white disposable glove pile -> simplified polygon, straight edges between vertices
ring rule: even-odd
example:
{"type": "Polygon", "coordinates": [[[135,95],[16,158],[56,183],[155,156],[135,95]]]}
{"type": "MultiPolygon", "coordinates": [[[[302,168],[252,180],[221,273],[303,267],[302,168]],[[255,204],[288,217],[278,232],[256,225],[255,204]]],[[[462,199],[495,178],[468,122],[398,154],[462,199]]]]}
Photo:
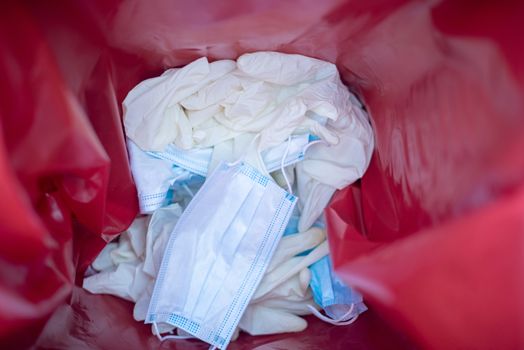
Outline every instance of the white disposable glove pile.
{"type": "MultiPolygon", "coordinates": [[[[311,313],[309,305],[315,305],[309,287],[311,276],[308,266],[329,254],[325,231],[311,226],[321,215],[336,190],[343,188],[360,178],[368,167],[374,145],[372,130],[361,104],[342,83],[335,65],[309,57],[271,52],[259,52],[241,55],[236,61],[224,60],[209,63],[207,58],[201,58],[181,68],[168,69],[161,76],[143,81],[130,91],[123,103],[125,133],[134,143],[133,155],[144,151],[164,151],[169,144],[184,149],[214,147],[209,172],[223,160],[234,160],[242,157],[264,173],[265,169],[260,159],[260,152],[281,144],[291,135],[307,133],[317,136],[322,142],[310,145],[302,162],[271,173],[280,186],[292,185],[299,200],[300,218],[298,222],[298,233],[283,237],[265,274],[239,324],[240,329],[253,335],[303,331],[308,324],[301,316],[311,313]]],[[[184,208],[177,203],[155,210],[151,216],[139,216],[116,243],[109,243],[91,266],[97,273],[84,279],[84,288],[93,293],[111,294],[135,302],[134,317],[138,322],[145,319],[155,280],[169,236],[184,208]]],[[[163,162],[144,158],[132,160],[132,167],[160,164],[160,168],[140,169],[141,173],[165,178],[153,192],[165,192],[175,171],[163,162]]],[[[148,187],[148,177],[140,176],[141,185],[148,187]]],[[[174,329],[160,329],[161,333],[174,329]]]]}

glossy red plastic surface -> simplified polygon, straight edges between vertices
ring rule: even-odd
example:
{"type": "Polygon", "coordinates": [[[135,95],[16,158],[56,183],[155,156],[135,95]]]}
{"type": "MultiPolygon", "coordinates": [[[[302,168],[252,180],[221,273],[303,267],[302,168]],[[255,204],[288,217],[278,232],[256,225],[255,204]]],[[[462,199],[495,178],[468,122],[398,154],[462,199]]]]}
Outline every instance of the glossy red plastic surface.
{"type": "MultiPolygon", "coordinates": [[[[156,348],[160,346],[147,327],[131,320],[130,304],[112,297],[91,295],[77,287],[85,269],[107,241],[127,227],[137,212],[136,195],[128,164],[121,121],[121,100],[135,84],[170,67],[183,65],[201,56],[233,59],[245,52],[271,50],[308,55],[336,63],[346,83],[366,103],[376,135],[376,149],[369,169],[362,181],[338,193],[327,210],[329,240],[338,272],[365,295],[372,310],[353,326],[336,328],[312,320],[307,332],[267,337],[243,337],[230,348],[407,348],[413,343],[426,348],[524,348],[524,187],[524,4],[520,1],[407,1],[281,0],[195,1],[88,0],[71,2],[32,2],[0,5],[0,194],[0,342],[10,348],[156,348]]],[[[185,342],[161,345],[166,348],[206,348],[201,342],[185,342]]]]}

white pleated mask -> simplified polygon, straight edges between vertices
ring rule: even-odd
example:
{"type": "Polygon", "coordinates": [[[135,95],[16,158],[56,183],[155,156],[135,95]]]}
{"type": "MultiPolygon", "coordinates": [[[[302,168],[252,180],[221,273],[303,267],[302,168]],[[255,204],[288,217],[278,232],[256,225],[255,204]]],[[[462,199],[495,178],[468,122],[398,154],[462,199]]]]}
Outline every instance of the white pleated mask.
{"type": "Polygon", "coordinates": [[[248,164],[241,162],[234,165],[222,163],[208,178],[182,215],[170,237],[156,282],[145,323],[168,323],[218,348],[226,348],[244,312],[267,268],[296,203],[296,197],[288,193],[273,181],[248,164]]]}

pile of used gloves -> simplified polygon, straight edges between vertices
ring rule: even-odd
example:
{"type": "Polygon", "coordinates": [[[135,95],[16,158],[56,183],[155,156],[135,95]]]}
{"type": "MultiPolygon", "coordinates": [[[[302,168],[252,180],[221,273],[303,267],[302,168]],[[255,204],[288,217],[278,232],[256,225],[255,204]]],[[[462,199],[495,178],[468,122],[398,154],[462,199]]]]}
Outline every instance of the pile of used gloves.
{"type": "Polygon", "coordinates": [[[83,285],[89,292],[111,294],[135,302],[134,319],[152,324],[152,332],[162,339],[196,337],[222,350],[241,330],[253,335],[303,331],[308,326],[302,315],[313,314],[327,322],[338,325],[350,324],[366,309],[361,296],[337,278],[332,269],[322,214],[334,193],[360,178],[368,167],[374,144],[372,130],[363,107],[341,82],[335,65],[309,57],[271,52],[258,52],[240,56],[236,61],[222,60],[209,63],[206,58],[199,59],[182,68],[168,69],[161,76],[143,81],[130,91],[123,103],[125,128],[131,167],[137,188],[141,214],[116,242],[109,243],[93,263],[83,285]]]}

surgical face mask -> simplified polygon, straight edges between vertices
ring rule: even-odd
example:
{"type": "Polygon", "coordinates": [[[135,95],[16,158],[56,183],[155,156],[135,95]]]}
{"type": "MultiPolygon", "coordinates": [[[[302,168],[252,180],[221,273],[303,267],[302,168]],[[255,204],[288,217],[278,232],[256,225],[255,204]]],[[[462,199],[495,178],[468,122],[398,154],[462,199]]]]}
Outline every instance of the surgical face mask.
{"type": "Polygon", "coordinates": [[[142,151],[133,141],[129,140],[127,142],[131,168],[138,194],[139,207],[140,213],[145,214],[151,213],[157,209],[178,201],[183,208],[198,189],[204,182],[205,178],[175,165],[164,159],[153,157],[146,152],[142,151]]]}
{"type": "Polygon", "coordinates": [[[240,162],[235,165],[222,164],[211,174],[183,213],[172,233],[164,254],[145,321],[154,325],[168,323],[218,348],[226,348],[270,261],[296,203],[296,197],[288,193],[248,164],[240,162]]]}
{"type": "Polygon", "coordinates": [[[313,308],[310,308],[313,313],[322,320],[335,325],[346,325],[355,321],[360,313],[364,312],[367,308],[364,304],[361,295],[346,285],[342,280],[337,277],[332,268],[330,257],[326,256],[309,267],[311,272],[311,280],[310,284],[315,302],[324,310],[327,316],[323,315],[313,308]]]}
{"type": "MultiPolygon", "coordinates": [[[[303,134],[299,135],[292,135],[290,140],[268,149],[262,152],[261,156],[266,168],[269,173],[279,169],[296,163],[304,159],[305,153],[309,146],[319,141],[318,137],[308,134],[303,134]]],[[[213,147],[208,148],[184,150],[179,148],[171,144],[162,152],[145,152],[153,157],[166,160],[178,166],[191,172],[205,177],[207,175],[213,152],[213,147]]]]}

